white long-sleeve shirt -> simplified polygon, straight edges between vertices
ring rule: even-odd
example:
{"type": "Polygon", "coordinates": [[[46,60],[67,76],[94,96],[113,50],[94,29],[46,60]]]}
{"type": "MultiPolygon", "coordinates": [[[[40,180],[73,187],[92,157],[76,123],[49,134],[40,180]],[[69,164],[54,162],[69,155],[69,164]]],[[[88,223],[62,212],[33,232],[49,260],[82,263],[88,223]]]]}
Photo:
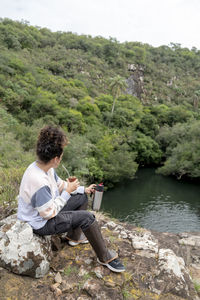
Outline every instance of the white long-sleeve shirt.
{"type": "MultiPolygon", "coordinates": [[[[59,189],[63,185],[63,180],[58,177],[54,169],[52,168],[47,172],[45,172],[37,166],[36,162],[33,162],[26,170],[24,174],[21,182],[19,194],[18,199],[18,219],[28,222],[34,229],[38,229],[43,227],[49,219],[57,215],[62,208],[64,207],[71,196],[65,189],[60,194],[59,189]]],[[[76,193],[84,193],[84,187],[80,186],[76,191],[76,193]]]]}

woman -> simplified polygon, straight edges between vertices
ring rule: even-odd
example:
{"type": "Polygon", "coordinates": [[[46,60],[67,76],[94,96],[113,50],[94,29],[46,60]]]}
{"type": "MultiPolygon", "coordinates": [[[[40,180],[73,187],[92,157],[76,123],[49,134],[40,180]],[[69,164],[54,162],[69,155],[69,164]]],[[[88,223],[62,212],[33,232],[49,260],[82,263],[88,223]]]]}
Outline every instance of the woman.
{"type": "Polygon", "coordinates": [[[34,233],[41,235],[49,235],[63,233],[67,232],[67,237],[71,246],[89,241],[95,252],[98,258],[99,263],[106,266],[111,270],[115,272],[123,272],[125,269],[118,259],[116,254],[109,250],[107,248],[94,215],[86,210],[88,201],[86,194],[93,192],[95,185],[93,184],[85,188],[79,184],[78,178],[74,182],[64,181],[58,177],[54,169],[58,167],[61,161],[64,147],[67,145],[67,139],[63,131],[58,128],[50,126],[46,126],[40,132],[37,143],[36,151],[38,160],[32,163],[26,170],[23,176],[20,187],[18,207],[18,218],[29,223],[32,227],[34,233]]]}

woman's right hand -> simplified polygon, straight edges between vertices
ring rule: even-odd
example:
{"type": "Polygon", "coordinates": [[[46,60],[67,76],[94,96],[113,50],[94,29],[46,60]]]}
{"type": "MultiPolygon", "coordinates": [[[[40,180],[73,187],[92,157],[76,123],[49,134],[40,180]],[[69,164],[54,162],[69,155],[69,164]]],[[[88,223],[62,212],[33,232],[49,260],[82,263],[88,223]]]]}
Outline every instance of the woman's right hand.
{"type": "Polygon", "coordinates": [[[77,178],[75,181],[71,182],[67,179],[67,186],[66,191],[70,194],[76,190],[80,185],[79,181],[78,180],[77,178]]]}

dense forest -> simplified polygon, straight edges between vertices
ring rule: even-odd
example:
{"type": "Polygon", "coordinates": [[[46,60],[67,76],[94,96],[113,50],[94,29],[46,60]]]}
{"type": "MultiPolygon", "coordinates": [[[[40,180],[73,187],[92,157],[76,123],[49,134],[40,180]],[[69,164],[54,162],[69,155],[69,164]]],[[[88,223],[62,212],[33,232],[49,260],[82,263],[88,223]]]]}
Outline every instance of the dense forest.
{"type": "MultiPolygon", "coordinates": [[[[137,42],[120,43],[114,38],[106,39],[100,36],[94,37],[67,32],[52,32],[48,29],[30,26],[27,22],[18,22],[7,19],[0,19],[0,183],[1,202],[6,203],[14,200],[23,173],[27,165],[35,159],[34,149],[39,129],[46,124],[54,124],[63,127],[71,143],[66,147],[63,158],[63,164],[71,174],[76,175],[83,183],[103,181],[108,188],[127,179],[132,179],[140,166],[154,165],[161,174],[181,177],[200,178],[200,111],[199,107],[200,93],[200,50],[193,48],[191,50],[172,43],[168,46],[155,47],[137,42]]],[[[60,176],[67,176],[62,165],[57,169],[60,176]]]]}

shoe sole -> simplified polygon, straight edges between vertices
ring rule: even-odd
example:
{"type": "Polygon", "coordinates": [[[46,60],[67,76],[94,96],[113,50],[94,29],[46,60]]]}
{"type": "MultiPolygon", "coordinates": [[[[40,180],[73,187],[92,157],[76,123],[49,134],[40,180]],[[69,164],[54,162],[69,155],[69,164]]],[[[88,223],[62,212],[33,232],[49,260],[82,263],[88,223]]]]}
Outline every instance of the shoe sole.
{"type": "Polygon", "coordinates": [[[106,263],[99,262],[101,261],[97,258],[97,262],[102,265],[105,266],[111,270],[111,271],[115,272],[120,273],[125,271],[125,269],[121,269],[121,270],[113,268],[113,267],[106,263]]]}
{"type": "Polygon", "coordinates": [[[77,242],[77,243],[69,240],[68,243],[69,245],[73,247],[78,245],[81,244],[85,244],[90,243],[86,240],[87,241],[77,242]]]}

